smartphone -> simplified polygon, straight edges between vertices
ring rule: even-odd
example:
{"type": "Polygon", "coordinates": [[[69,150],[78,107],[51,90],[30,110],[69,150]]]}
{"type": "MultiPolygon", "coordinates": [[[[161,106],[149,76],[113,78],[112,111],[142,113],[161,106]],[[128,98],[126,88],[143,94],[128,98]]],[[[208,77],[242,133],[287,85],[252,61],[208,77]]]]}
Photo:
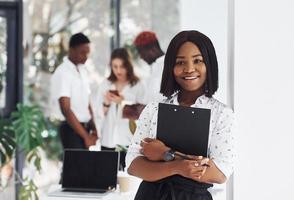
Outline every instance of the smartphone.
{"type": "Polygon", "coordinates": [[[117,96],[120,96],[118,90],[109,90],[109,92],[117,96]]]}

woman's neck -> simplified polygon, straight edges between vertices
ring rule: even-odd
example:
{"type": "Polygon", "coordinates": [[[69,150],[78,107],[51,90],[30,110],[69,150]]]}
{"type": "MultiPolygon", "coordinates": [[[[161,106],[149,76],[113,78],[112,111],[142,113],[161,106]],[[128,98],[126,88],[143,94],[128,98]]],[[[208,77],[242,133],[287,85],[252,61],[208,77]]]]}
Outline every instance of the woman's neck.
{"type": "Polygon", "coordinates": [[[116,80],[114,84],[115,84],[116,88],[118,91],[122,91],[122,89],[130,82],[127,80],[116,80]]]}
{"type": "Polygon", "coordinates": [[[198,97],[204,94],[203,90],[192,91],[188,91],[182,90],[179,92],[178,99],[179,105],[185,106],[189,106],[193,105],[196,101],[198,97]]]}

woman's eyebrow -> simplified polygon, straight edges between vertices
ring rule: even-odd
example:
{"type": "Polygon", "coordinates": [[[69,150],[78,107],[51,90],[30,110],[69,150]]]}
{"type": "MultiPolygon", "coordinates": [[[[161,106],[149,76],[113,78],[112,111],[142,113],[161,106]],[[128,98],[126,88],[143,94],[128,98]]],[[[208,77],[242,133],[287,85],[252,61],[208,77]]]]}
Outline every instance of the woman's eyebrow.
{"type": "Polygon", "coordinates": [[[200,54],[196,54],[196,55],[191,56],[193,57],[202,57],[202,55],[200,54]]]}
{"type": "MultiPolygon", "coordinates": [[[[202,57],[202,55],[200,54],[195,54],[197,55],[192,55],[193,58],[198,57],[202,57]]],[[[186,57],[184,56],[178,55],[180,56],[176,56],[176,59],[179,59],[177,58],[182,59],[186,57]]]]}

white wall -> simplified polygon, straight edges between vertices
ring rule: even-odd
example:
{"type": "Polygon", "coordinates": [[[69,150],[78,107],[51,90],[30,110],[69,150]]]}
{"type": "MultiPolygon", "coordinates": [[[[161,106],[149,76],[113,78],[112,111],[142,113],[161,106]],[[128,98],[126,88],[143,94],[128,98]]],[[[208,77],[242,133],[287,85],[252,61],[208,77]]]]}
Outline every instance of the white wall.
{"type": "Polygon", "coordinates": [[[258,0],[248,0],[244,1],[235,1],[235,111],[238,117],[239,131],[239,156],[235,173],[235,179],[234,192],[235,200],[261,200],[294,199],[294,161],[293,157],[294,147],[294,131],[293,129],[294,119],[291,115],[294,111],[294,91],[292,88],[294,84],[294,2],[291,0],[258,0]]]}
{"type": "Polygon", "coordinates": [[[217,93],[216,97],[223,102],[226,103],[227,99],[227,80],[226,76],[227,72],[227,61],[228,25],[228,0],[180,0],[180,30],[197,30],[203,33],[209,37],[212,41],[215,47],[217,55],[219,66],[219,79],[220,87],[217,93]]]}

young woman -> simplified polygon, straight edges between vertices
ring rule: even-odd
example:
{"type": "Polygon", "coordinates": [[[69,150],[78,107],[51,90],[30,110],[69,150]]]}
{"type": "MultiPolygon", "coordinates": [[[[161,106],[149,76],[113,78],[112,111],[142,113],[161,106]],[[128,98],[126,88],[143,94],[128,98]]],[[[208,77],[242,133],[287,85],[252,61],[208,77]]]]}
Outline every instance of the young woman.
{"type": "MultiPolygon", "coordinates": [[[[167,97],[162,103],[210,109],[211,111],[210,128],[208,150],[208,159],[198,155],[187,155],[189,159],[182,159],[182,152],[175,152],[171,151],[171,147],[166,146],[163,142],[156,139],[158,103],[151,103],[146,106],[141,115],[138,122],[138,126],[126,157],[128,173],[143,179],[136,195],[136,200],[152,199],[157,200],[169,199],[176,200],[211,200],[212,198],[207,189],[213,186],[213,183],[224,183],[229,177],[233,170],[233,163],[235,155],[234,150],[234,146],[233,123],[234,119],[233,112],[230,108],[212,97],[218,88],[218,63],[213,45],[209,38],[203,34],[197,31],[182,31],[175,36],[170,43],[166,53],[162,78],[161,89],[161,93],[167,97]],[[172,159],[166,159],[166,154],[173,154],[172,159]]],[[[186,119],[180,119],[179,122],[186,119]]]]}
{"type": "MultiPolygon", "coordinates": [[[[133,67],[131,62],[130,57],[126,49],[122,48],[118,48],[113,51],[111,55],[110,65],[111,67],[111,73],[109,77],[103,82],[99,88],[98,95],[98,117],[97,124],[100,128],[101,138],[101,142],[102,150],[114,150],[118,144],[119,145],[127,147],[131,142],[132,135],[130,131],[129,124],[129,120],[125,118],[122,118],[122,109],[125,104],[142,103],[143,98],[144,94],[144,87],[139,80],[139,79],[134,73],[133,67]]],[[[121,168],[124,168],[125,164],[125,152],[121,152],[120,158],[121,162],[121,168]]]]}

